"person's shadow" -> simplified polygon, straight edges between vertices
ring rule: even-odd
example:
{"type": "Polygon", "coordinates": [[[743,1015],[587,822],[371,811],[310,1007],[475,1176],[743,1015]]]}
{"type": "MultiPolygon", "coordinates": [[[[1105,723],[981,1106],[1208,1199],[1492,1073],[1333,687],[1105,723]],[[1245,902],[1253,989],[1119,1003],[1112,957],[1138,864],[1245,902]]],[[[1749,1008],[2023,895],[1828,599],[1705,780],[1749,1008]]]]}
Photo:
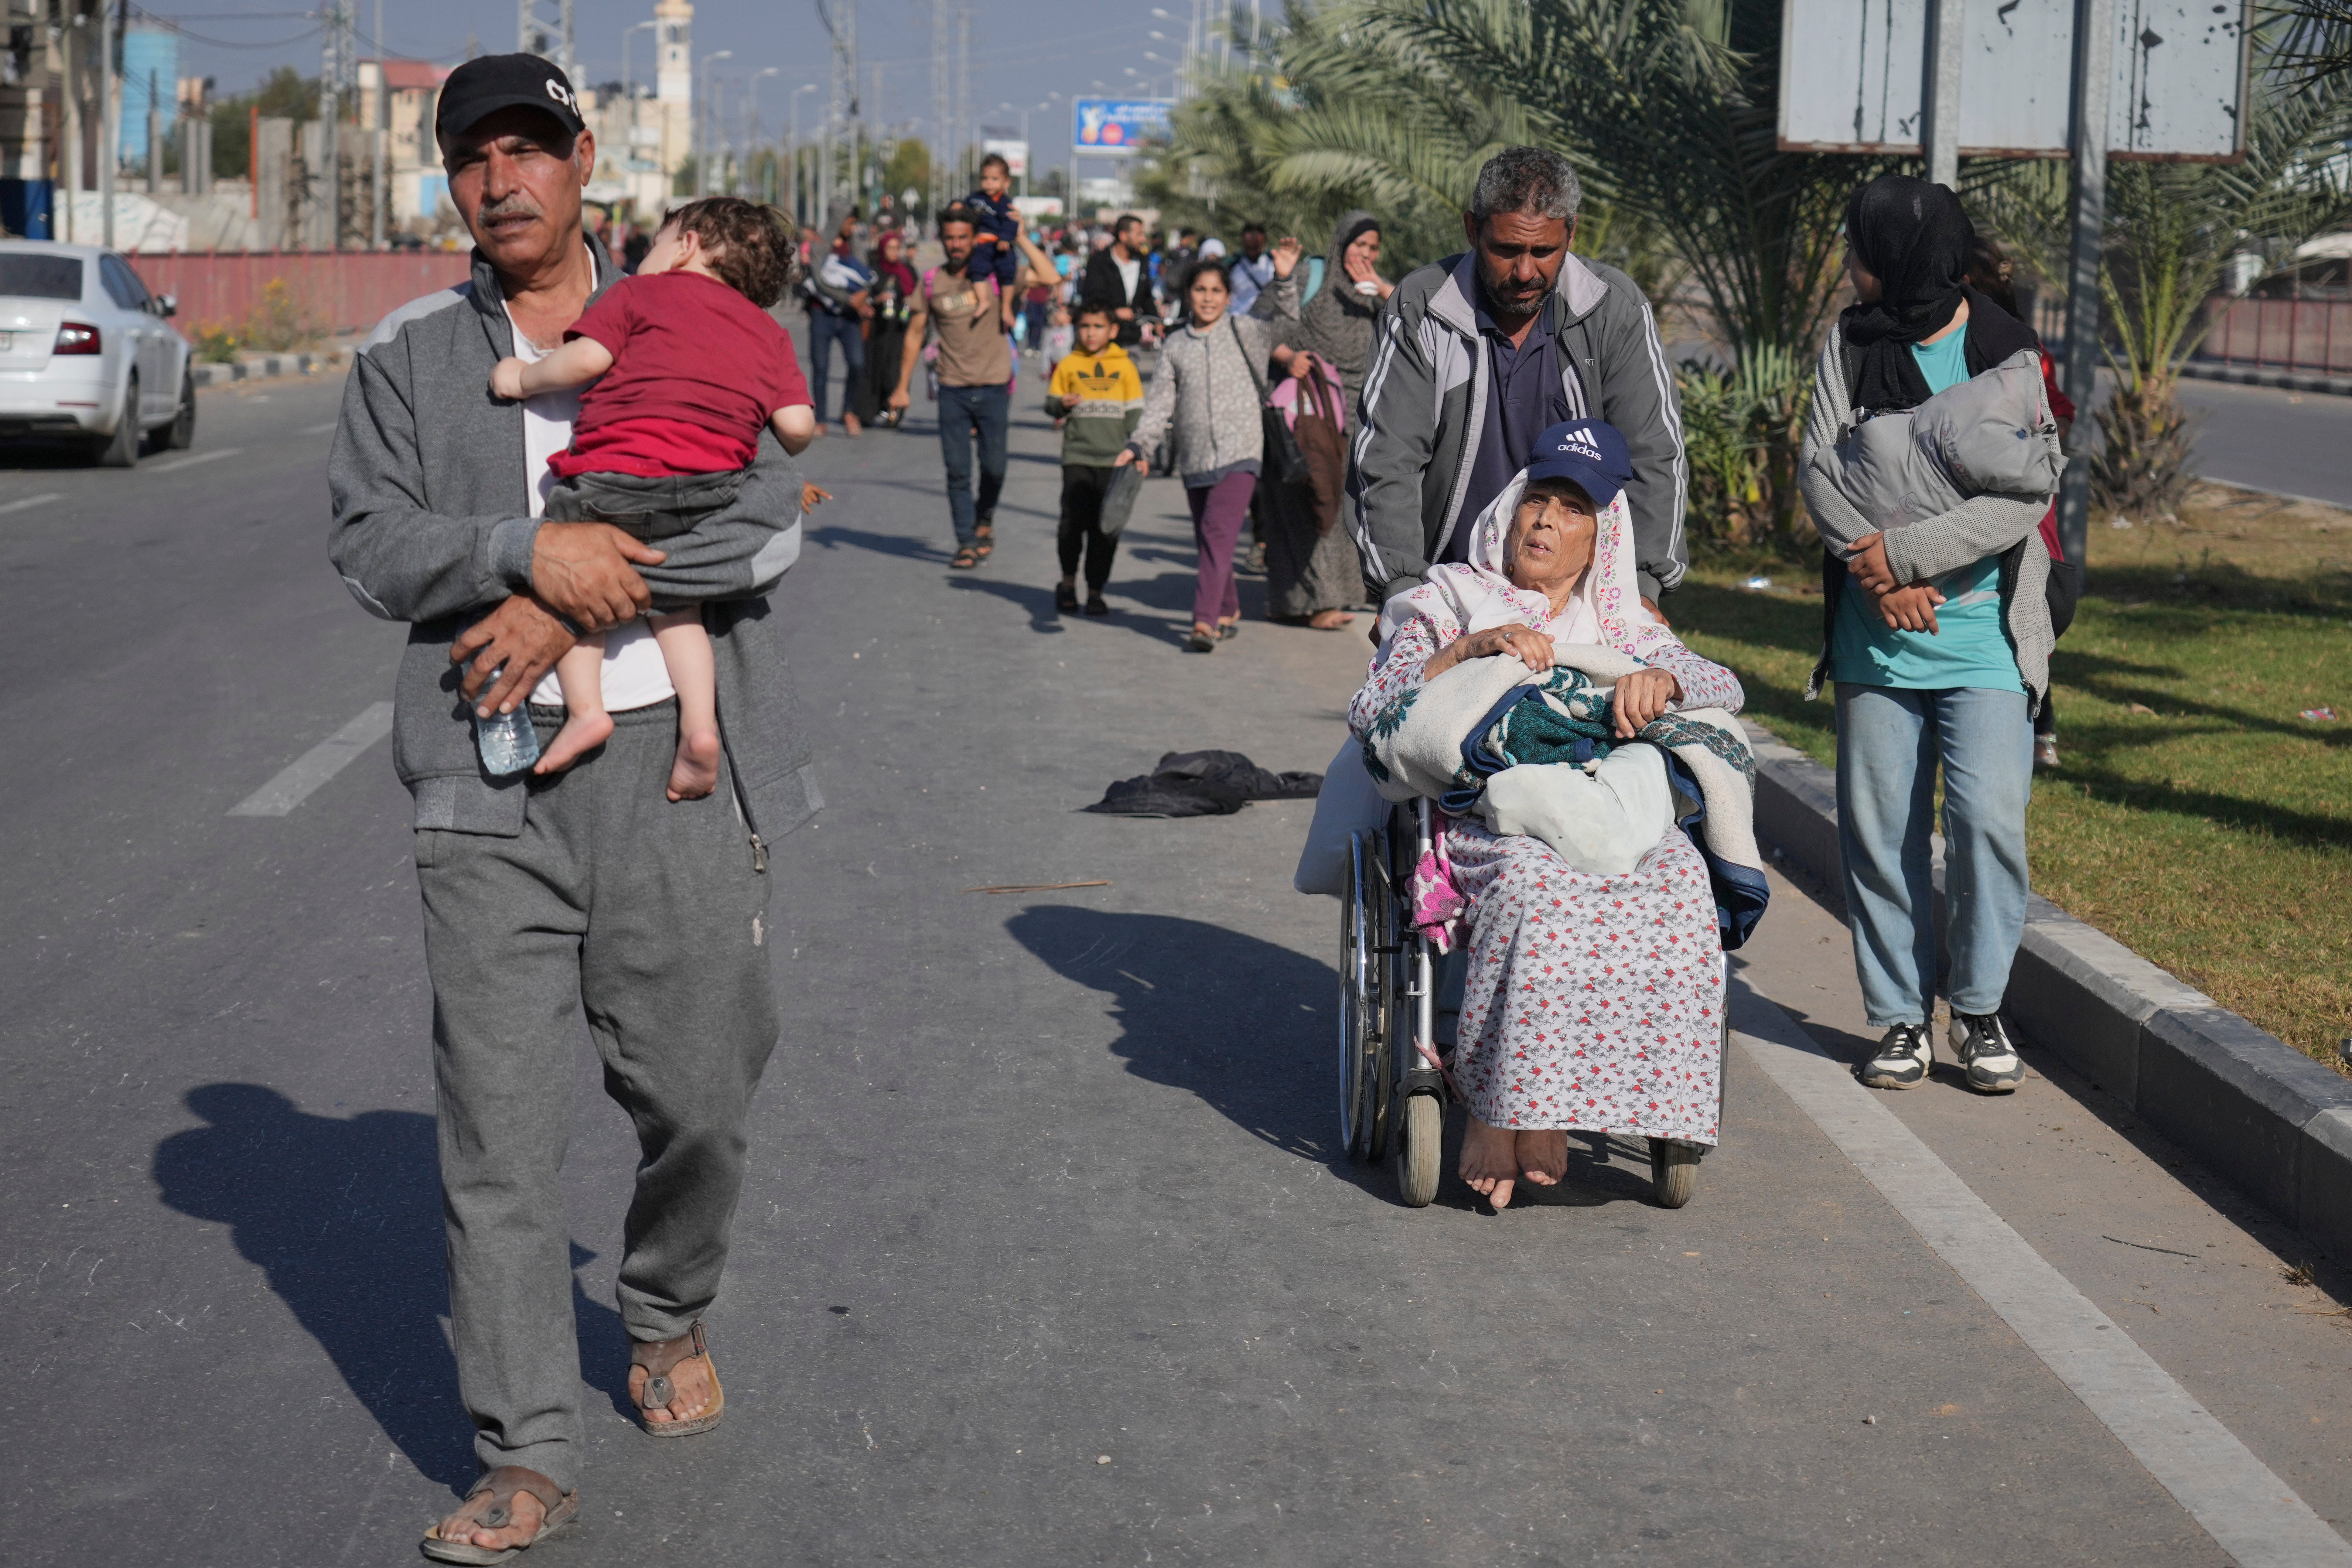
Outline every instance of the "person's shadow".
{"type": "Polygon", "coordinates": [[[1038,905],[1011,917],[1006,928],[1016,940],[1065,978],[1112,994],[1122,1034],[1110,1047],[1139,1077],[1190,1090],[1255,1136],[1299,1157],[1321,1162],[1352,1182],[1369,1179],[1340,1147],[1336,1110],[1337,975],[1329,965],[1268,942],[1210,923],[1160,915],[1118,913],[1060,905],[1038,905]]]}
{"type": "MultiPolygon", "coordinates": [[[[191,1089],[184,1102],[207,1123],[167,1137],[156,1148],[152,1172],[163,1202],[184,1214],[228,1226],[240,1255],[265,1270],[272,1289],[326,1351],[354,1395],[422,1474],[462,1491],[478,1472],[444,1322],[447,1310],[444,1239],[434,1118],[418,1112],[377,1110],[345,1118],[308,1114],[274,1089],[248,1083],[214,1083],[191,1089]]],[[[586,1362],[624,1377],[627,1341],[616,1310],[590,1301],[574,1280],[573,1305],[586,1362]]],[[[574,1245],[573,1268],[594,1256],[574,1245]]]]}

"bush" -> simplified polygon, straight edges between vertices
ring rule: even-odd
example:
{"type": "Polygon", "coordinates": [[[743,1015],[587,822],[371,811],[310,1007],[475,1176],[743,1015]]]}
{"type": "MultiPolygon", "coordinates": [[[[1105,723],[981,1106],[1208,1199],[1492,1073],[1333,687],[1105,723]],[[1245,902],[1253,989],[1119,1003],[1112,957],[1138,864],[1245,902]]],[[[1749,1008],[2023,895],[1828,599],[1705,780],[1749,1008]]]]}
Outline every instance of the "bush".
{"type": "Polygon", "coordinates": [[[1811,387],[1811,368],[1801,357],[1776,346],[1758,346],[1727,374],[1697,361],[1685,361],[1675,371],[1690,477],[1686,519],[1693,536],[1718,542],[1770,545],[1786,552],[1801,543],[1798,528],[1797,463],[1811,387]]]}
{"type": "Polygon", "coordinates": [[[310,315],[304,303],[298,300],[283,279],[272,278],[265,286],[260,298],[251,309],[239,336],[240,346],[266,352],[283,352],[314,346],[324,339],[324,331],[310,315]]]}
{"type": "Polygon", "coordinates": [[[239,348],[239,339],[234,329],[220,323],[195,323],[192,328],[194,358],[200,363],[235,363],[239,348]]]}

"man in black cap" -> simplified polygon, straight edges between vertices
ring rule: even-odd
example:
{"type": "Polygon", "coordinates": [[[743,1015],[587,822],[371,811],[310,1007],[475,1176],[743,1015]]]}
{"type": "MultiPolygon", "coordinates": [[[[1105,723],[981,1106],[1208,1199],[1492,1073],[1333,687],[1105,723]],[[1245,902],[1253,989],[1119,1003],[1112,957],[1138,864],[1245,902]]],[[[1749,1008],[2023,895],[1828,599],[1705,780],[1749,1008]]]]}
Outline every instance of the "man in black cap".
{"type": "Polygon", "coordinates": [[[415,798],[415,851],[435,1005],[435,1064],[454,1350],[483,1478],[423,1542],[428,1558],[476,1563],[528,1545],[577,1513],[584,1415],[561,1164],[572,1119],[572,1056],[583,1019],[643,1148],[619,1277],[620,1311],[634,1344],[629,1388],[648,1435],[677,1437],[715,1426],[724,1405],[700,1320],[717,1293],[743,1173],[747,1107],[780,1027],[765,951],[768,846],[820,807],[777,624],[764,596],[798,555],[801,480],[772,435],[764,435],[732,510],[653,551],[607,524],[542,521],[548,458],[568,447],[577,393],[505,402],[488,390],[496,363],[550,352],[618,270],[580,221],[595,149],[562,71],[537,57],[509,55],[467,61],[444,85],[435,124],[453,199],[477,242],[471,280],[403,307],[380,325],[354,363],[331,463],[334,563],[363,607],[412,626],[396,684],[395,764],[415,798]],[[478,759],[474,721],[527,702],[542,740],[562,717],[551,668],[580,634],[604,632],[604,697],[617,727],[604,747],[561,775],[491,774],[478,759]],[[642,614],[699,604],[714,651],[727,767],[709,798],[666,799],[677,704],[642,614]]]}

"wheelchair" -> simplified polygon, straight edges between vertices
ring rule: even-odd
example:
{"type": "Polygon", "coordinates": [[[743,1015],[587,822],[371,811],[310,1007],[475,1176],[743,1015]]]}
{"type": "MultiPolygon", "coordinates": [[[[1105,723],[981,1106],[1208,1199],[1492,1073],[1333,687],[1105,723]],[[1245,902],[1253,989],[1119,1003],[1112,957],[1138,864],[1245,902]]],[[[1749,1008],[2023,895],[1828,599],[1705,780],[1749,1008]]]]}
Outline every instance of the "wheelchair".
{"type": "MultiPolygon", "coordinates": [[[[1434,807],[1423,799],[1392,808],[1385,829],[1351,834],[1348,888],[1342,899],[1339,1009],[1339,1105],[1343,1144],[1351,1159],[1365,1164],[1391,1161],[1400,1198],[1408,1207],[1425,1207],[1434,1200],[1442,1176],[1441,1151],[1448,1089],[1444,1074],[1446,1051],[1436,1037],[1438,965],[1431,942],[1410,921],[1413,869],[1433,847],[1434,807]]],[[[1649,1138],[1653,1196],[1660,1207],[1681,1208],[1695,1195],[1703,1146],[1675,1140],[1649,1138]]],[[[1729,1051],[1727,957],[1722,1051],[1729,1051]]],[[[1718,1071],[1718,1128],[1723,1073],[1718,1071]]]]}

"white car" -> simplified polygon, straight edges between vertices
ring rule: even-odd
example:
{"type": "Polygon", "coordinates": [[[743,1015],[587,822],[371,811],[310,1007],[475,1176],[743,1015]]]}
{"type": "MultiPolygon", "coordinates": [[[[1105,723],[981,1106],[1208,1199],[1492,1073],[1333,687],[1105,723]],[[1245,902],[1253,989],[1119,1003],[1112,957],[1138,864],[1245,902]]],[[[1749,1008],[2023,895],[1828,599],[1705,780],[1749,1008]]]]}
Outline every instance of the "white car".
{"type": "Polygon", "coordinates": [[[150,431],[166,447],[183,448],[194,442],[195,408],[190,344],[166,321],[177,309],[171,295],[152,295],[122,256],[99,247],[38,240],[0,240],[0,439],[35,438],[79,443],[103,467],[132,467],[150,431]]]}

